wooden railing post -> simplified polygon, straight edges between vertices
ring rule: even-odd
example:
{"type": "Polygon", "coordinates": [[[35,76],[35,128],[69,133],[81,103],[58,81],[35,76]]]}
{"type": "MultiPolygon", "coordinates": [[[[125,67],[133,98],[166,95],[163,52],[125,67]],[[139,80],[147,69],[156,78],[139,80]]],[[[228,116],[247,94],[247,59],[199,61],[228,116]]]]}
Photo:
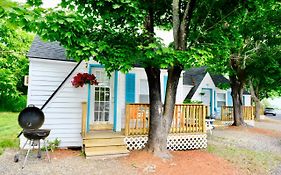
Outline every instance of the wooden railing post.
{"type": "Polygon", "coordinates": [[[221,108],[221,119],[223,122],[225,118],[224,114],[225,116],[225,110],[223,105],[221,108]]]}
{"type": "Polygon", "coordinates": [[[87,103],[86,102],[82,102],[82,115],[81,130],[81,134],[83,138],[86,136],[86,123],[87,109],[87,103]]]}
{"type": "Polygon", "coordinates": [[[206,123],[207,109],[204,105],[203,107],[203,133],[206,133],[206,124],[204,123],[206,123]]]}
{"type": "Polygon", "coordinates": [[[129,135],[130,123],[130,105],[127,104],[126,107],[126,112],[125,116],[126,114],[125,125],[125,136],[128,136],[129,135]]]}

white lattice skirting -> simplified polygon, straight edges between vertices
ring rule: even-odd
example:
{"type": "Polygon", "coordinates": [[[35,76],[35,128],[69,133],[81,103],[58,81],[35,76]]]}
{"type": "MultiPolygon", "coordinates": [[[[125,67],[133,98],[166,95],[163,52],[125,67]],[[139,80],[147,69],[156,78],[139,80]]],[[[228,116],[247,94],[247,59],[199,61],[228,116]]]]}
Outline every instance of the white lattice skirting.
{"type": "MultiPolygon", "coordinates": [[[[181,150],[198,149],[207,148],[207,135],[205,134],[170,134],[168,137],[168,141],[167,148],[170,150],[181,150]]],[[[126,143],[128,151],[129,150],[135,150],[144,148],[146,143],[147,143],[148,137],[149,136],[127,136],[129,137],[125,137],[124,142],[126,143]]]]}

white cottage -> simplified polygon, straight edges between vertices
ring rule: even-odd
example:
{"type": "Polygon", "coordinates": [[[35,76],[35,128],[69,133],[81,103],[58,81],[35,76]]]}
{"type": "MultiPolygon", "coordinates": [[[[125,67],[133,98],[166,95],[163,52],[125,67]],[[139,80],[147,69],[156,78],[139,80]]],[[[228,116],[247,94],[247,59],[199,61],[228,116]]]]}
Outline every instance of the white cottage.
{"type": "MultiPolygon", "coordinates": [[[[65,50],[56,42],[42,42],[39,37],[35,37],[28,55],[30,63],[29,66],[29,76],[27,104],[33,104],[42,109],[45,115],[45,122],[42,128],[51,129],[49,140],[53,140],[57,137],[61,142],[60,147],[84,147],[87,156],[96,155],[127,153],[126,147],[128,150],[142,148],[147,140],[149,111],[148,113],[148,88],[147,79],[144,69],[136,67],[126,74],[116,71],[112,73],[110,78],[106,76],[103,66],[93,60],[88,62],[82,61],[78,63],[72,60],[66,59],[65,50]],[[71,82],[74,76],[82,72],[93,73],[97,78],[99,84],[93,86],[89,85],[77,88],[73,87],[71,82]]],[[[168,142],[168,148],[174,150],[205,148],[207,145],[205,125],[206,109],[204,105],[181,105],[192,87],[186,84],[182,75],[179,82],[176,100],[177,105],[175,111],[174,120],[168,142]]],[[[167,79],[167,70],[161,70],[162,98],[163,100],[167,79]]],[[[21,147],[24,142],[24,137],[21,137],[21,147]]]]}
{"type": "MultiPolygon", "coordinates": [[[[204,105],[208,106],[209,110],[207,114],[213,116],[217,119],[221,119],[221,106],[231,106],[233,105],[231,93],[231,88],[224,90],[219,88],[219,84],[229,84],[229,80],[222,75],[213,75],[206,71],[206,67],[200,67],[198,68],[193,68],[188,70],[184,72],[183,77],[183,83],[186,87],[188,93],[186,97],[186,100],[203,102],[204,105]]],[[[243,97],[243,106],[251,106],[251,96],[248,92],[244,92],[243,97]]]]}

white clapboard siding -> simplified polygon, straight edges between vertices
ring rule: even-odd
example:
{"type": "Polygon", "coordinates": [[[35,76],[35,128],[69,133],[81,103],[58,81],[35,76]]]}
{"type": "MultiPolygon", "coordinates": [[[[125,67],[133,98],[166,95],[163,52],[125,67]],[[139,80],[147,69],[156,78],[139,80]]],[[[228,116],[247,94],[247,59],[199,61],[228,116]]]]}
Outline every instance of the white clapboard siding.
{"type": "Polygon", "coordinates": [[[35,80],[37,81],[32,81],[32,83],[37,85],[38,86],[54,86],[58,87],[61,83],[61,81],[57,81],[47,80],[39,80],[41,81],[35,80]]]}
{"type": "Polygon", "coordinates": [[[61,73],[62,72],[67,73],[68,72],[68,68],[64,67],[60,67],[60,69],[58,69],[55,67],[43,67],[39,68],[34,68],[30,69],[33,71],[48,72],[53,71],[51,72],[57,73],[61,73]]]}
{"type": "MultiPolygon", "coordinates": [[[[51,77],[53,78],[49,81],[62,81],[60,80],[66,78],[63,76],[57,76],[55,77],[51,77]]],[[[32,78],[33,81],[41,81],[42,80],[42,76],[38,76],[34,75],[32,78]]]]}
{"type": "Polygon", "coordinates": [[[31,91],[30,95],[35,96],[42,95],[51,96],[51,93],[52,95],[54,91],[53,90],[49,91],[44,91],[40,90],[42,91],[38,90],[33,90],[35,91],[31,91]]]}
{"type": "Polygon", "coordinates": [[[50,108],[63,108],[61,107],[66,108],[79,108],[82,106],[80,104],[74,103],[66,103],[58,102],[54,102],[50,104],[49,107],[50,108]]]}
{"type": "MultiPolygon", "coordinates": [[[[85,100],[86,94],[86,90],[82,88],[74,88],[71,83],[74,76],[79,72],[87,72],[87,69],[85,68],[85,64],[81,64],[77,69],[66,81],[54,96],[45,107],[43,111],[45,115],[45,122],[41,128],[51,129],[51,132],[47,139],[51,141],[57,138],[61,141],[60,147],[65,147],[82,146],[81,129],[81,102],[85,100]]],[[[52,60],[34,59],[30,59],[29,77],[28,98],[28,104],[34,104],[39,108],[44,104],[60,85],[65,79],[72,70],[78,63],[59,61],[52,60]]],[[[21,146],[24,144],[21,138],[21,146]]]]}
{"type": "Polygon", "coordinates": [[[46,125],[52,125],[63,124],[67,122],[69,124],[81,124],[81,119],[77,118],[65,119],[61,119],[47,118],[44,123],[46,125]]]}
{"type": "Polygon", "coordinates": [[[48,112],[49,113],[45,114],[45,117],[49,119],[63,119],[67,120],[68,119],[77,118],[77,114],[70,113],[66,115],[64,114],[53,114],[48,112]]]}

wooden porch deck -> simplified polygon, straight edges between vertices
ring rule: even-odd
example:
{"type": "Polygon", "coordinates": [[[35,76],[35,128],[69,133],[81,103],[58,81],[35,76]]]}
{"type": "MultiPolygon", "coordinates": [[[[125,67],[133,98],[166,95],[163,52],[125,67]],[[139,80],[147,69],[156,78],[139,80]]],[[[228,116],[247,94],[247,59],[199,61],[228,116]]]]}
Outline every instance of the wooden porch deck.
{"type": "MultiPolygon", "coordinates": [[[[86,132],[86,103],[82,103],[82,130],[81,132],[83,140],[83,145],[86,157],[86,158],[93,157],[116,156],[122,156],[128,154],[128,150],[143,148],[146,142],[149,128],[149,104],[130,104],[126,105],[126,118],[124,131],[120,132],[107,131],[94,131],[86,132]]],[[[168,140],[170,140],[170,145],[169,147],[173,149],[178,146],[172,145],[172,143],[180,145],[181,149],[196,149],[204,147],[205,148],[207,144],[206,137],[206,131],[205,120],[207,113],[207,107],[203,105],[198,105],[183,104],[179,105],[176,105],[174,113],[173,120],[168,140]],[[178,144],[178,140],[181,140],[178,144]]]]}
{"type": "MultiPolygon", "coordinates": [[[[233,106],[222,106],[221,111],[221,120],[224,121],[233,121],[233,106]]],[[[243,119],[246,120],[254,120],[255,117],[254,112],[254,106],[243,106],[243,119]]]]}

